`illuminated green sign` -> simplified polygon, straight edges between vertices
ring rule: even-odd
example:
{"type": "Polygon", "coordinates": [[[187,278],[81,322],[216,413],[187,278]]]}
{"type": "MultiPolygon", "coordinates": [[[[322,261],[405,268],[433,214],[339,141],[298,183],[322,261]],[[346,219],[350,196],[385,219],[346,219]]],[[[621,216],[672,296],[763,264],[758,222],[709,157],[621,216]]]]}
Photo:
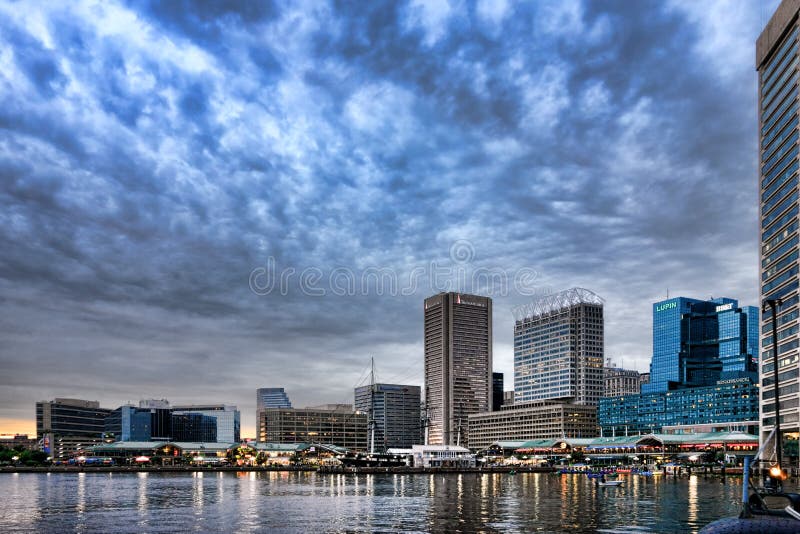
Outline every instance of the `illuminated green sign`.
{"type": "Polygon", "coordinates": [[[656,312],[659,312],[671,309],[673,309],[677,308],[677,302],[672,301],[674,302],[668,302],[660,305],[656,307],[656,312]]]}

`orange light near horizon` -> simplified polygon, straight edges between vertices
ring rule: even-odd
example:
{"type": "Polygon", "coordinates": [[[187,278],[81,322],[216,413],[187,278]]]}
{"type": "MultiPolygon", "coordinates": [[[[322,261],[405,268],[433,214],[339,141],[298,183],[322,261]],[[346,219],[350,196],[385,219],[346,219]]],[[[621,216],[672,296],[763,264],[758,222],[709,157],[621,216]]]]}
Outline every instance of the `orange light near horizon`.
{"type": "Polygon", "coordinates": [[[36,424],[35,419],[22,419],[6,418],[0,417],[0,435],[27,435],[33,438],[36,434],[36,424]]]}

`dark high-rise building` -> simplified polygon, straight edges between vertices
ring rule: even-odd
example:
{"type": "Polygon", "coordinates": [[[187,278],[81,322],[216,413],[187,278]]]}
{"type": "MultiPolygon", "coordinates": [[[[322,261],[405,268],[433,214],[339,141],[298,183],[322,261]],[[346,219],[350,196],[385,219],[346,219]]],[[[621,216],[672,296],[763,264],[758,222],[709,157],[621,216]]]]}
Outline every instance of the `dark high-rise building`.
{"type": "Polygon", "coordinates": [[[217,422],[216,417],[206,415],[199,413],[182,413],[171,415],[172,423],[173,441],[184,442],[191,442],[210,443],[217,442],[217,422]]]}
{"type": "Polygon", "coordinates": [[[498,411],[502,407],[504,398],[504,373],[494,372],[492,374],[492,404],[491,411],[498,411]]]}
{"type": "Polygon", "coordinates": [[[100,408],[98,402],[75,399],[57,398],[52,401],[42,401],[36,403],[36,414],[37,438],[41,441],[43,450],[55,459],[62,460],[81,453],[89,447],[100,443],[104,432],[106,417],[112,410],[100,408]]]}
{"type": "MultiPolygon", "coordinates": [[[[760,229],[760,280],[762,301],[782,299],[777,314],[781,427],[784,432],[800,433],[800,415],[798,411],[798,349],[800,342],[798,296],[798,257],[800,250],[798,243],[798,121],[798,43],[800,4],[797,0],[783,0],[756,42],[756,64],[759,80],[760,229]]],[[[766,436],[775,426],[776,387],[774,379],[772,324],[772,312],[768,308],[761,318],[761,431],[766,436]]]]}
{"type": "Polygon", "coordinates": [[[406,448],[410,449],[412,445],[418,445],[422,443],[420,412],[421,391],[419,386],[388,384],[374,384],[355,388],[355,410],[368,415],[369,419],[369,431],[374,426],[375,451],[384,451],[389,448],[406,448]]]}
{"type": "Polygon", "coordinates": [[[425,398],[428,444],[458,444],[465,445],[468,441],[468,414],[490,411],[492,398],[492,303],[491,298],[451,292],[438,294],[424,300],[424,332],[425,398]]]}
{"type": "Polygon", "coordinates": [[[602,298],[587,289],[574,288],[537,299],[528,305],[515,309],[514,350],[514,382],[515,404],[536,401],[559,400],[563,402],[595,406],[603,393],[604,329],[602,298]]]}

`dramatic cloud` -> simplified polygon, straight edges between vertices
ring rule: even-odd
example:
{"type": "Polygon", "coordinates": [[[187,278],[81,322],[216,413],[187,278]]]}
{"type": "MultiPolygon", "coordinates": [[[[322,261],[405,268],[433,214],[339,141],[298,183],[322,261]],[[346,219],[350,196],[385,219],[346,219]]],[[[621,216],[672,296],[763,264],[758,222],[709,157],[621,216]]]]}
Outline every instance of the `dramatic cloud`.
{"type": "Polygon", "coordinates": [[[688,2],[441,2],[304,3],[300,2],[0,3],[0,419],[1,430],[33,417],[34,401],[62,396],[96,399],[109,407],[144,398],[239,404],[246,434],[253,435],[256,387],[284,386],[296,405],[352,401],[352,391],[373,355],[382,381],[422,382],[422,298],[443,289],[488,293],[495,298],[495,367],[513,381],[512,308],[548,291],[582,285],[606,298],[606,354],[618,364],[646,370],[651,350],[650,303],[667,295],[734,297],[749,305],[757,302],[756,83],[753,42],[778,2],[688,2]]]}

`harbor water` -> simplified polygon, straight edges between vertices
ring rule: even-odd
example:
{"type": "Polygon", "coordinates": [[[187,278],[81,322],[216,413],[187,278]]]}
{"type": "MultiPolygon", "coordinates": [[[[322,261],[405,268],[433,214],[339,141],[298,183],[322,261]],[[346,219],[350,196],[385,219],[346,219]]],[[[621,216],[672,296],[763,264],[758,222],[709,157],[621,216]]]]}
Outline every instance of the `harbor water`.
{"type": "Polygon", "coordinates": [[[308,472],[86,473],[21,473],[0,475],[0,532],[323,532],[694,532],[717,518],[738,513],[742,489],[741,477],[705,478],[701,475],[687,478],[622,476],[623,486],[603,489],[584,475],[531,474],[323,474],[308,472]]]}

